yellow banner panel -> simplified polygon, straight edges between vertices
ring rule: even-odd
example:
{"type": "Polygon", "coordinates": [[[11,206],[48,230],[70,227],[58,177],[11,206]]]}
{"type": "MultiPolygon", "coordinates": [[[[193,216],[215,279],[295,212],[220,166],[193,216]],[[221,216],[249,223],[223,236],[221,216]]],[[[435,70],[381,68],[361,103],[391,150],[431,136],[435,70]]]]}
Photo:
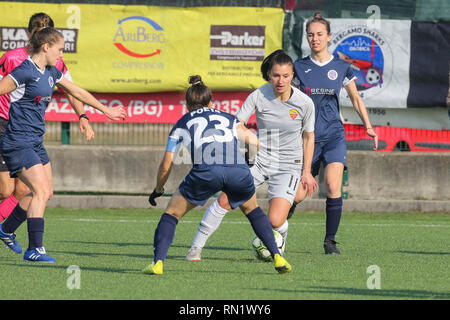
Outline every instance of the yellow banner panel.
{"type": "Polygon", "coordinates": [[[265,56],[282,47],[282,33],[284,14],[279,8],[200,7],[192,8],[81,4],[55,4],[8,2],[0,2],[0,34],[1,38],[0,49],[4,51],[25,45],[28,40],[26,29],[30,16],[37,12],[44,12],[51,16],[57,29],[61,31],[65,38],[65,53],[63,58],[69,69],[75,83],[90,91],[99,92],[154,92],[186,90],[189,75],[199,74],[212,90],[251,90],[260,86],[264,83],[260,73],[260,65],[265,56]]]}

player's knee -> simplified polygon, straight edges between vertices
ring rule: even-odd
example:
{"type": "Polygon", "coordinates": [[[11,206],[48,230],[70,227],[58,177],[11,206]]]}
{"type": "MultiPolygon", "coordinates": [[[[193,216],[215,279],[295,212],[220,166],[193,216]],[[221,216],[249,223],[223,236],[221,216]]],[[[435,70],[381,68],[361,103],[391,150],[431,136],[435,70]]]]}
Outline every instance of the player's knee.
{"type": "Polygon", "coordinates": [[[281,215],[273,215],[268,217],[270,221],[273,229],[279,228],[283,225],[286,220],[286,217],[282,217],[281,215]]]}
{"type": "Polygon", "coordinates": [[[13,188],[1,188],[0,191],[0,200],[3,200],[9,197],[12,193],[14,191],[13,188]]]}
{"type": "Polygon", "coordinates": [[[30,190],[25,184],[21,183],[17,183],[14,190],[14,197],[19,200],[29,193],[30,193],[30,190]]]}
{"type": "Polygon", "coordinates": [[[341,184],[337,182],[328,182],[326,183],[327,191],[327,195],[330,197],[339,197],[341,192],[341,184]]]}
{"type": "Polygon", "coordinates": [[[14,184],[8,183],[1,183],[0,181],[0,200],[2,200],[8,198],[14,191],[14,184]]]}
{"type": "Polygon", "coordinates": [[[43,188],[35,188],[37,189],[33,191],[33,199],[37,199],[40,202],[46,203],[51,197],[53,192],[52,191],[50,188],[45,188],[45,187],[43,188]]]}

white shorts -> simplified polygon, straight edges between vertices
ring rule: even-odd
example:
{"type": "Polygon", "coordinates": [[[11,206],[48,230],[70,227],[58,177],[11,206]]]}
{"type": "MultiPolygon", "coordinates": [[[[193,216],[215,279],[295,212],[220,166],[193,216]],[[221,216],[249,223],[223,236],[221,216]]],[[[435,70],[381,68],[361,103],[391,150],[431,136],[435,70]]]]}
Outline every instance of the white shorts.
{"type": "Polygon", "coordinates": [[[282,170],[279,168],[275,170],[271,170],[263,167],[255,163],[250,169],[251,172],[254,179],[255,188],[257,188],[267,181],[268,187],[268,199],[270,200],[274,198],[283,198],[289,201],[290,204],[292,204],[300,182],[301,174],[301,169],[282,170]]]}

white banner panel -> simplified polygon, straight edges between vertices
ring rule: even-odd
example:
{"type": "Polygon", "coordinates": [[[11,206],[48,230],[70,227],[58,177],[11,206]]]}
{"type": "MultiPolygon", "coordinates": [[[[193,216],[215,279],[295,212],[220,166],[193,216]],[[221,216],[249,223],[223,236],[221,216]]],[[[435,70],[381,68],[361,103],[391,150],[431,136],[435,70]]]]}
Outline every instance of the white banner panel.
{"type": "MultiPolygon", "coordinates": [[[[378,28],[374,28],[370,21],[365,19],[329,19],[331,25],[332,39],[329,44],[329,50],[335,57],[349,62],[352,66],[357,79],[356,84],[360,95],[363,99],[367,107],[386,108],[406,108],[409,88],[410,38],[411,20],[382,20],[378,28]]],[[[341,106],[352,106],[346,91],[341,90],[341,106]]],[[[304,32],[302,43],[302,51],[304,56],[310,55],[310,49],[304,32]]]]}

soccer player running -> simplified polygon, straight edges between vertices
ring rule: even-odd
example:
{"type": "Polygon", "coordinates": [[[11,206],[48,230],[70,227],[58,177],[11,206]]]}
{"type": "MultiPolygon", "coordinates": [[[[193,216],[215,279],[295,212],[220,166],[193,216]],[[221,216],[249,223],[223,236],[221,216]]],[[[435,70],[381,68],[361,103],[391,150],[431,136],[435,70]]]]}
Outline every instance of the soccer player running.
{"type": "MultiPolygon", "coordinates": [[[[10,178],[9,171],[0,154],[0,197],[3,201],[0,204],[0,222],[8,217],[20,199],[30,191],[26,185],[17,178],[10,178]]],[[[11,72],[13,69],[21,64],[29,56],[30,46],[19,48],[8,51],[0,58],[0,80],[11,72]]],[[[78,100],[74,99],[71,95],[67,94],[69,100],[76,113],[79,117],[79,125],[81,133],[84,133],[87,141],[94,137],[94,132],[89,123],[88,118],[84,113],[84,105],[78,100]]],[[[28,27],[28,31],[30,35],[38,28],[47,27],[54,27],[54,21],[46,14],[41,12],[32,15],[29,20],[28,27]]],[[[9,111],[11,100],[10,94],[5,94],[0,97],[0,138],[5,132],[9,117],[9,111]]],[[[62,59],[59,59],[55,67],[62,72],[65,78],[72,82],[70,74],[62,59]]]]}
{"type": "Polygon", "coordinates": [[[170,132],[165,154],[158,170],[156,187],[149,198],[150,204],[156,205],[155,199],[163,194],[165,184],[172,168],[174,155],[182,142],[190,152],[193,167],[172,197],[164,213],[161,217],[154,235],[154,262],[142,270],[146,274],[162,274],[166,255],[173,240],[177,223],[186,213],[197,206],[202,206],[211,196],[222,190],[228,197],[231,208],[239,207],[249,220],[254,231],[268,249],[273,257],[275,268],[279,273],[291,272],[291,265],[280,255],[268,217],[257,204],[253,178],[242,154],[238,148],[238,138],[245,141],[254,146],[258,144],[257,137],[237,121],[236,117],[227,113],[211,108],[212,91],[202,81],[200,76],[191,76],[189,80],[190,86],[186,93],[186,102],[189,112],[178,121],[170,132]]]}
{"type": "MultiPolygon", "coordinates": [[[[273,228],[280,233],[285,241],[288,233],[288,225],[287,216],[299,184],[308,189],[310,195],[316,190],[317,184],[310,172],[314,145],[314,105],[312,100],[298,89],[291,86],[291,82],[294,76],[293,61],[283,50],[277,50],[265,58],[261,66],[262,76],[268,83],[254,91],[248,96],[236,117],[245,124],[255,111],[260,145],[251,170],[255,187],[259,187],[266,181],[268,185],[268,193],[269,205],[268,216],[273,228]]],[[[224,216],[231,207],[228,203],[227,195],[223,192],[219,197],[206,211],[199,226],[195,237],[186,257],[190,261],[201,261],[201,252],[207,240],[219,226],[224,216]]]]}
{"type": "Polygon", "coordinates": [[[43,136],[45,132],[45,110],[51,99],[56,83],[76,98],[102,112],[112,120],[119,120],[126,117],[126,113],[123,107],[108,108],[103,105],[84,89],[80,88],[65,78],[61,72],[55,66],[62,57],[64,46],[64,38],[56,29],[49,27],[42,27],[33,32],[30,42],[31,56],[0,81],[0,95],[11,92],[11,105],[9,111],[9,121],[5,132],[0,142],[0,149],[11,177],[18,177],[32,191],[23,197],[15,207],[11,214],[0,226],[0,239],[12,250],[17,253],[21,253],[22,249],[18,242],[14,233],[23,222],[27,220],[29,244],[24,256],[25,261],[55,262],[55,259],[49,256],[43,246],[44,218],[45,207],[53,192],[51,166],[50,160],[43,144],[43,136]]]}
{"type": "MultiPolygon", "coordinates": [[[[339,102],[339,96],[342,86],[345,88],[356,111],[365,125],[367,134],[374,139],[374,151],[378,146],[378,138],[371,125],[364,103],[358,94],[354,80],[356,79],[352,71],[350,64],[331,55],[328,51],[328,43],[331,39],[330,23],[322,17],[320,13],[317,13],[307,21],[306,28],[307,37],[311,52],[310,56],[297,60],[294,64],[295,74],[294,83],[298,85],[300,89],[311,97],[315,106],[315,143],[312,167],[312,175],[317,176],[321,162],[324,168],[324,178],[327,196],[326,203],[326,232],[324,240],[324,250],[326,254],[339,254],[340,250],[336,246],[335,236],[337,232],[341,217],[343,204],[341,194],[342,177],[346,162],[346,145],[344,128],[340,117],[339,102]]],[[[295,206],[305,198],[308,191],[307,187],[301,185],[298,189],[294,203],[290,210],[290,216],[294,212],[295,206]]]]}

